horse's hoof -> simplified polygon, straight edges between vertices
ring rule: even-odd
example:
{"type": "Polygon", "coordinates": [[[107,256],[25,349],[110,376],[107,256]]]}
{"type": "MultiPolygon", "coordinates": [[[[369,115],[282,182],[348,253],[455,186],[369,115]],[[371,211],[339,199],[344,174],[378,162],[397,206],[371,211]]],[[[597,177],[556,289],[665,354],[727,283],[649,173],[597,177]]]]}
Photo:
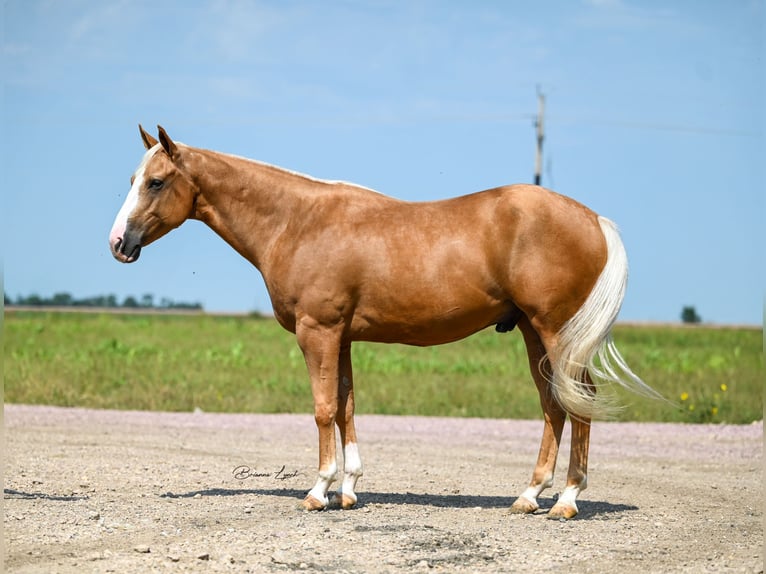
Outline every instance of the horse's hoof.
{"type": "Polygon", "coordinates": [[[351,496],[347,494],[343,493],[335,493],[330,502],[330,508],[348,510],[352,508],[356,505],[357,501],[356,496],[351,496]]]}
{"type": "Polygon", "coordinates": [[[539,505],[521,496],[516,499],[510,509],[510,513],[515,514],[528,514],[533,513],[539,509],[539,505]]]}
{"type": "Polygon", "coordinates": [[[307,511],[315,511],[324,510],[328,503],[324,503],[312,495],[309,494],[300,504],[300,508],[307,511]]]}
{"type": "Polygon", "coordinates": [[[562,503],[556,503],[551,509],[547,515],[548,518],[553,519],[561,519],[568,520],[572,518],[578,514],[578,510],[576,506],[572,504],[562,503]]]}
{"type": "Polygon", "coordinates": [[[352,508],[356,505],[357,501],[356,496],[350,496],[346,494],[342,494],[341,498],[340,503],[342,509],[347,510],[352,508]]]}

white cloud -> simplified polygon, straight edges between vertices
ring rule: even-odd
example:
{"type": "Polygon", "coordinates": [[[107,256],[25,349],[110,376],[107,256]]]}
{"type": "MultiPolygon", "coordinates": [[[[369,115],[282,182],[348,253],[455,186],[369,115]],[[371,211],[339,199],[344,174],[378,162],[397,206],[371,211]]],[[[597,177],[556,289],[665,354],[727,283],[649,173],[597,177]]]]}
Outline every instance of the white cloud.
{"type": "Polygon", "coordinates": [[[87,2],[71,24],[68,30],[68,38],[74,42],[98,42],[108,44],[111,37],[124,34],[138,34],[141,28],[137,26],[141,5],[127,0],[113,0],[100,2],[87,2]]]}
{"type": "Polygon", "coordinates": [[[194,35],[199,41],[208,42],[211,49],[215,51],[215,55],[231,62],[244,61],[262,61],[269,58],[267,38],[286,25],[294,16],[294,9],[289,7],[277,7],[250,0],[215,0],[202,8],[196,19],[194,35]]]}
{"type": "Polygon", "coordinates": [[[591,6],[598,8],[611,8],[609,9],[617,8],[621,8],[625,7],[625,3],[621,0],[585,0],[584,3],[591,6]]]}
{"type": "Polygon", "coordinates": [[[671,7],[661,5],[657,8],[649,7],[639,3],[630,4],[624,0],[584,0],[585,10],[576,17],[575,21],[580,27],[602,29],[614,32],[623,29],[635,29],[650,28],[667,21],[676,19],[676,14],[671,7]]]}

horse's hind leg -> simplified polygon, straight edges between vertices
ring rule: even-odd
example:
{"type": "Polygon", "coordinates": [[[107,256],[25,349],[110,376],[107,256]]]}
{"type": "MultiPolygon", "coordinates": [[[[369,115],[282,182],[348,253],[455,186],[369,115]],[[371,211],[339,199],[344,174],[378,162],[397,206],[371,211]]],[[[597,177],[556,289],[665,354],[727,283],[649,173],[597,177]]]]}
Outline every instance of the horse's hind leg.
{"type": "Polygon", "coordinates": [[[354,396],[350,344],[341,346],[339,366],[338,399],[338,405],[336,421],[340,433],[344,462],[344,477],[341,487],[333,498],[331,505],[347,509],[353,507],[357,501],[355,486],[357,481],[363,472],[362,464],[358,449],[354,420],[354,396]]]}
{"type": "Polygon", "coordinates": [[[552,486],[558,451],[564,424],[566,419],[566,413],[556,402],[550,390],[548,381],[541,369],[550,369],[550,365],[547,360],[543,360],[546,355],[546,349],[540,337],[527,318],[523,317],[518,323],[525,340],[531,373],[539,393],[544,416],[544,427],[542,439],[537,461],[531,481],[526,489],[517,499],[511,507],[511,511],[515,513],[533,513],[540,507],[536,499],[543,490],[552,486]]]}
{"type": "MultiPolygon", "coordinates": [[[[591,421],[590,419],[570,415],[571,427],[571,446],[569,466],[567,476],[567,483],[565,488],[555,505],[549,512],[549,518],[564,518],[568,519],[574,517],[578,512],[576,501],[577,496],[587,487],[587,470],[591,421]]],[[[595,394],[595,387],[586,371],[585,381],[595,394]]]]}

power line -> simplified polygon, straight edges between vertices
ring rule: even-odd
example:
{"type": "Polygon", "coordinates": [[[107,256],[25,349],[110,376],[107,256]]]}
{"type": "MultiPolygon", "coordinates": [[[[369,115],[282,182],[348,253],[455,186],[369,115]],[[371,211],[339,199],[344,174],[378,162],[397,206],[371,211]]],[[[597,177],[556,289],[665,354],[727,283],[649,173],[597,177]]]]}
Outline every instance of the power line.
{"type": "Polygon", "coordinates": [[[537,91],[538,101],[538,113],[535,122],[537,141],[534,182],[536,186],[541,184],[542,160],[542,152],[544,137],[544,119],[545,97],[538,85],[537,91]]]}

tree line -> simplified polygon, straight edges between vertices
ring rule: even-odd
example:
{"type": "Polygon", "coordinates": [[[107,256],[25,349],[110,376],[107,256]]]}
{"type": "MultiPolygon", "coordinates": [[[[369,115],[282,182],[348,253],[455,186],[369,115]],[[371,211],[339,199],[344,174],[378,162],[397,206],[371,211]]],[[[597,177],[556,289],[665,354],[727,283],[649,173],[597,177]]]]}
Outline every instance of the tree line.
{"type": "Polygon", "coordinates": [[[138,298],[129,295],[120,301],[116,295],[112,294],[81,298],[77,298],[66,292],[61,292],[49,297],[43,297],[37,294],[33,294],[26,296],[19,296],[14,299],[4,292],[4,302],[5,306],[62,307],[89,307],[112,308],[161,309],[203,310],[202,304],[198,302],[179,302],[163,297],[156,303],[153,294],[146,294],[138,298]]]}

